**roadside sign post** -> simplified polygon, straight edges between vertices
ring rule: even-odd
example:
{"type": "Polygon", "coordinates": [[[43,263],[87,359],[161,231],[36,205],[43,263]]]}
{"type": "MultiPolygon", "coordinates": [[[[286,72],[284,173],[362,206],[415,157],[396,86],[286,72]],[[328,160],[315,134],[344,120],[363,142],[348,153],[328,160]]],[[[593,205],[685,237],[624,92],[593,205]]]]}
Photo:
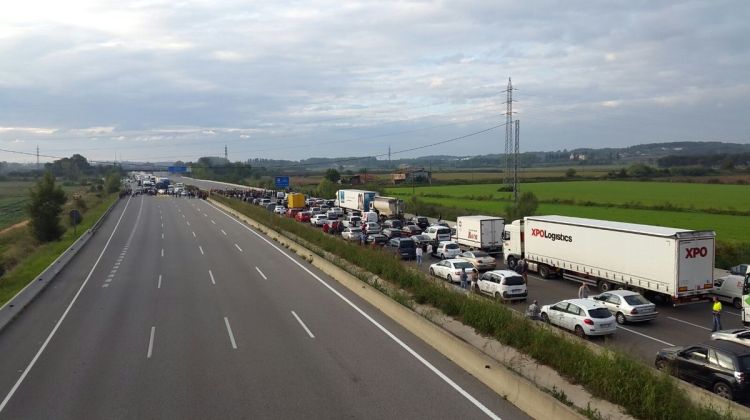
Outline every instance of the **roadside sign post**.
{"type": "Polygon", "coordinates": [[[275,187],[279,189],[288,189],[290,184],[289,183],[289,177],[287,176],[276,176],[275,179],[275,187]]]}
{"type": "Polygon", "coordinates": [[[70,214],[71,224],[73,225],[74,229],[74,235],[76,235],[77,231],[77,224],[79,224],[81,220],[81,214],[78,209],[74,209],[70,211],[69,216],[70,214]]]}

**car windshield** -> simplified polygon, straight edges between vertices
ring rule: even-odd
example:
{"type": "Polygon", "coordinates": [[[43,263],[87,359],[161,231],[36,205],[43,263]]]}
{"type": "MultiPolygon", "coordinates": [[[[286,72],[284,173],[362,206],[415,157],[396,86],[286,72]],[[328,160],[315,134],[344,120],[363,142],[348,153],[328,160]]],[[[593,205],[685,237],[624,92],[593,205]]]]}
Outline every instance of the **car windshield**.
{"type": "Polygon", "coordinates": [[[605,308],[596,308],[588,311],[590,317],[592,318],[601,319],[608,318],[612,316],[610,312],[605,308]]]}
{"type": "Polygon", "coordinates": [[[455,268],[458,269],[466,268],[468,272],[468,270],[473,269],[473,265],[469,262],[461,261],[463,262],[455,262],[454,265],[455,268]]]}
{"type": "Polygon", "coordinates": [[[445,248],[448,249],[457,249],[459,248],[458,244],[452,243],[448,244],[446,244],[445,248]]]}
{"type": "Polygon", "coordinates": [[[508,276],[510,277],[505,277],[502,284],[510,286],[516,286],[523,285],[524,283],[523,278],[520,276],[508,276]]]}
{"type": "Polygon", "coordinates": [[[643,305],[652,303],[650,302],[645,298],[639,294],[635,294],[637,295],[631,295],[623,296],[624,300],[629,304],[634,306],[637,305],[643,305]]]}

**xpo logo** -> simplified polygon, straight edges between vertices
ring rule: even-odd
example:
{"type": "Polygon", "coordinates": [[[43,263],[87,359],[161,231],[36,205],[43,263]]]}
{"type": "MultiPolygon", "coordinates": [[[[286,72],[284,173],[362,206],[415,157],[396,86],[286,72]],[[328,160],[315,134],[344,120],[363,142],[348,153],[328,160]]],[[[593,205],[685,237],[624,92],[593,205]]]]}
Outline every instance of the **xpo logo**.
{"type": "Polygon", "coordinates": [[[686,259],[693,258],[695,258],[699,256],[702,257],[706,257],[708,253],[708,251],[707,247],[694,247],[692,248],[686,248],[686,259]]]}
{"type": "Polygon", "coordinates": [[[549,239],[553,241],[558,241],[573,242],[572,236],[568,235],[565,235],[557,233],[548,233],[545,229],[531,228],[531,237],[537,237],[549,239]]]}

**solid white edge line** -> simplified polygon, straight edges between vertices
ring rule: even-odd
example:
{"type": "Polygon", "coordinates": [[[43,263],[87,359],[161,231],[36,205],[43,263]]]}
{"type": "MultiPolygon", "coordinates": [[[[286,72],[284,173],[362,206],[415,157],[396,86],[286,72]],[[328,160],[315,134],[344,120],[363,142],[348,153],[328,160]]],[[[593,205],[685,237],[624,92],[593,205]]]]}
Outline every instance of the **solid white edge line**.
{"type": "Polygon", "coordinates": [[[154,340],[155,332],[155,326],[152,326],[151,329],[150,333],[149,346],[148,344],[147,358],[151,359],[152,353],[154,340]]]}
{"type": "Polygon", "coordinates": [[[689,325],[706,330],[711,331],[711,329],[706,327],[702,326],[686,321],[671,317],[666,317],[669,319],[679,322],[689,325]]]}
{"type": "Polygon", "coordinates": [[[227,329],[231,344],[234,349],[237,349],[237,346],[232,330],[227,317],[224,317],[225,324],[227,329]]]}
{"type": "Polygon", "coordinates": [[[237,249],[241,252],[243,252],[242,248],[240,248],[238,244],[234,243],[236,244],[234,244],[237,249]]]}
{"type": "Polygon", "coordinates": [[[89,273],[69,304],[40,348],[14,385],[0,404],[0,413],[1,413],[35,364],[55,334],[80,295],[82,291],[87,284],[97,266],[107,249],[110,242],[117,230],[131,200],[129,196],[124,209],[115,226],[111,234],[89,273]]]}
{"type": "Polygon", "coordinates": [[[259,274],[263,277],[264,280],[267,280],[267,278],[265,274],[261,271],[259,267],[256,266],[255,268],[259,274]]]}
{"type": "Polygon", "coordinates": [[[214,276],[211,270],[208,270],[209,274],[212,284],[216,285],[215,281],[214,276]]]}
{"type": "Polygon", "coordinates": [[[304,329],[310,337],[314,339],[315,337],[309,329],[297,314],[292,310],[291,312],[298,322],[304,329]]]}
{"type": "Polygon", "coordinates": [[[493,419],[501,420],[502,419],[498,416],[465,390],[409,346],[343,295],[306,267],[278,247],[270,241],[254,230],[209,202],[206,203],[211,206],[252,233],[282,254],[299,267],[310,275],[325,287],[351,307],[405,350],[460,394],[468,400],[488,416],[493,419]]]}
{"type": "Polygon", "coordinates": [[[158,282],[157,287],[159,290],[161,287],[162,279],[162,275],[160,274],[158,278],[158,282]]]}
{"type": "Polygon", "coordinates": [[[616,328],[624,330],[637,335],[653,340],[666,345],[669,346],[674,346],[674,344],[664,341],[636,331],[619,325],[616,328]]]}

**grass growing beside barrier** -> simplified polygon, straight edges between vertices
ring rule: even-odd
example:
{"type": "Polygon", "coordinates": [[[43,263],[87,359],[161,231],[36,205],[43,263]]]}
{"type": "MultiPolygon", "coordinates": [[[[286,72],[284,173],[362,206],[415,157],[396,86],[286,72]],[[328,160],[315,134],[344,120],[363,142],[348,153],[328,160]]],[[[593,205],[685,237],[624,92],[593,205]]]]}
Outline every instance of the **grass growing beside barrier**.
{"type": "Polygon", "coordinates": [[[85,212],[82,223],[77,226],[75,235],[73,228],[68,228],[59,241],[55,241],[40,245],[33,249],[29,250],[29,254],[13,268],[0,277],[0,306],[3,305],[45,269],[87,230],[93,226],[110,206],[118,199],[118,194],[113,194],[103,197],[100,202],[85,212]]]}
{"type": "Polygon", "coordinates": [[[397,259],[387,253],[341,240],[312,227],[287,218],[277,216],[259,207],[217,195],[212,197],[264,225],[278,231],[291,233],[326,251],[379,276],[408,291],[417,303],[431,305],[481,332],[517,349],[556,370],[571,381],[582,385],[593,395],[622,406],[634,417],[648,419],[689,419],[704,420],[733,418],[728,414],[695,404],[678,387],[674,379],[665,374],[659,374],[649,367],[626,355],[618,353],[596,353],[582,343],[561,336],[552,331],[537,327],[530,321],[514,316],[510,310],[491,301],[474,299],[434,284],[423,274],[409,269],[397,259]]]}

